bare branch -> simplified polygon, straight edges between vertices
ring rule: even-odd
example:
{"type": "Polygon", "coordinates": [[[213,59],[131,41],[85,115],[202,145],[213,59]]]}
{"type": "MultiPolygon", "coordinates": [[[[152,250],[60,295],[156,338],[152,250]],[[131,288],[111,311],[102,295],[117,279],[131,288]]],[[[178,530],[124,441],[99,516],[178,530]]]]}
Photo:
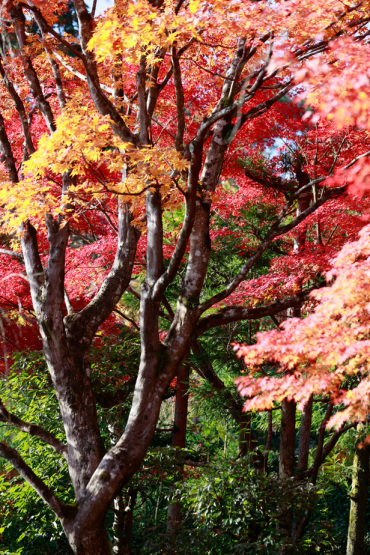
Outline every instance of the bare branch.
{"type": "Polygon", "coordinates": [[[120,315],[123,319],[128,321],[129,322],[139,331],[140,331],[140,328],[138,324],[131,318],[126,315],[121,311],[118,309],[114,309],[114,312],[120,315]]]}
{"type": "Polygon", "coordinates": [[[91,11],[91,16],[93,20],[95,17],[96,8],[97,4],[97,0],[93,0],[93,3],[91,11]]]}

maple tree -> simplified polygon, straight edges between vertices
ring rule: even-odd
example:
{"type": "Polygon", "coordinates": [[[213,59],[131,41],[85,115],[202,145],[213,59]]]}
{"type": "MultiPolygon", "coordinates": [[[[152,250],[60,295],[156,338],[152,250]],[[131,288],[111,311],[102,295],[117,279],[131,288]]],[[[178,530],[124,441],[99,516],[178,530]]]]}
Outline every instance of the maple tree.
{"type": "MultiPolygon", "coordinates": [[[[242,356],[248,367],[248,375],[237,379],[241,394],[247,397],[244,410],[270,410],[279,402],[286,403],[282,408],[282,419],[284,407],[298,407],[306,415],[302,418],[300,442],[305,420],[312,418],[312,403],[326,399],[328,404],[324,420],[321,425],[321,436],[312,470],[313,481],[316,481],[319,468],[342,433],[355,424],[367,421],[370,403],[369,388],[368,345],[369,315],[368,267],[369,261],[369,225],[361,230],[358,241],[347,244],[336,257],[332,269],[327,275],[328,282],[335,280],[331,286],[314,292],[310,295],[319,303],[305,319],[292,318],[281,324],[282,330],[257,335],[257,344],[252,346],[236,346],[238,356],[242,356]],[[335,427],[336,431],[324,447],[323,434],[325,427],[335,427]],[[269,362],[278,363],[280,367],[276,376],[266,373],[266,366],[269,362]]],[[[364,552],[365,525],[363,518],[366,512],[366,507],[370,435],[357,448],[354,459],[353,490],[356,494],[352,497],[347,549],[347,553],[364,552]]],[[[300,449],[298,469],[302,470],[300,449]]]]}
{"type": "Polygon", "coordinates": [[[340,427],[348,421],[366,421],[369,404],[368,331],[369,324],[368,303],[369,226],[365,226],[360,233],[360,239],[345,246],[336,257],[333,268],[326,276],[329,281],[335,278],[334,284],[310,294],[319,303],[312,313],[303,320],[292,318],[282,324],[283,332],[275,330],[265,334],[260,334],[256,345],[239,348],[238,353],[250,367],[257,366],[269,360],[280,363],[280,377],[264,376],[255,378],[252,372],[239,380],[239,387],[242,394],[250,398],[246,403],[246,409],[271,409],[275,401],[279,402],[286,397],[294,399],[302,408],[312,395],[329,396],[332,403],[340,408],[328,421],[328,426],[340,427]]]}
{"type": "MultiPolygon", "coordinates": [[[[69,5],[67,1],[52,2],[7,0],[1,3],[2,28],[0,146],[2,170],[0,191],[3,239],[1,254],[4,276],[1,293],[7,314],[2,333],[18,350],[20,329],[30,348],[41,341],[63,422],[65,442],[41,427],[31,428],[38,438],[66,459],[77,504],[67,506],[37,475],[14,448],[1,441],[0,456],[8,460],[57,515],[74,553],[109,553],[104,520],[111,502],[139,468],[153,438],[164,394],[191,351],[200,350],[199,337],[218,326],[275,315],[302,304],[320,273],[326,270],[331,256],[364,225],[360,215],[367,210],[367,199],[355,200],[347,194],[348,181],[367,192],[368,120],[362,116],[368,108],[368,78],[359,68],[368,55],[367,30],[369,3],[365,1],[352,6],[333,0],[318,5],[304,1],[270,5],[242,0],[118,1],[103,17],[95,19],[82,0],[73,0],[79,27],[78,36],[58,34],[54,26],[69,5]],[[141,354],[130,413],[113,446],[106,449],[102,440],[91,377],[90,348],[100,332],[114,331],[120,318],[140,330],[141,354]],[[214,278],[212,273],[218,252],[231,238],[237,246],[231,273],[214,278]],[[264,153],[280,136],[286,141],[282,156],[268,160],[264,153]],[[277,254],[268,276],[258,272],[258,264],[268,255],[277,254]],[[139,311],[128,312],[128,298],[139,300],[139,311]],[[259,217],[260,226],[251,225],[248,209],[259,217]],[[349,52],[353,63],[350,70],[342,53],[349,52]],[[326,109],[333,121],[317,120],[326,109]],[[7,267],[9,259],[14,260],[11,272],[7,267]]],[[[1,420],[27,430],[28,423],[20,422],[2,405],[1,420]]]]}

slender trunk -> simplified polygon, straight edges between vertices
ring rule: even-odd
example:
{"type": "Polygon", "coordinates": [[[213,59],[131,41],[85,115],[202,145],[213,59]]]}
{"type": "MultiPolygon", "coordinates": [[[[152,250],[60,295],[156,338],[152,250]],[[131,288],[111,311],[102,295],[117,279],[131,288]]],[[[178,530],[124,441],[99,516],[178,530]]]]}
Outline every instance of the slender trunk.
{"type": "Polygon", "coordinates": [[[264,461],[264,473],[268,473],[268,461],[269,453],[271,449],[273,436],[273,425],[272,410],[268,410],[268,430],[265,447],[263,455],[264,461]]]}
{"type": "MultiPolygon", "coordinates": [[[[179,366],[177,377],[176,397],[175,406],[174,429],[172,444],[173,447],[185,448],[186,442],[186,434],[188,407],[189,368],[189,364],[183,364],[179,366]]],[[[181,499],[177,499],[169,505],[167,516],[167,533],[172,536],[176,534],[179,528],[181,520],[181,499]]],[[[183,465],[180,466],[178,480],[182,480],[183,470],[183,465]]],[[[176,489],[176,483],[173,488],[176,489]]]]}
{"type": "Polygon", "coordinates": [[[239,416],[239,441],[238,458],[242,458],[251,453],[251,462],[257,474],[263,474],[265,471],[265,458],[263,453],[258,449],[258,445],[253,433],[251,423],[252,425],[252,413],[241,412],[239,416]]]}
{"type": "MultiPolygon", "coordinates": [[[[293,477],[294,473],[295,451],[295,427],[296,405],[295,401],[290,401],[286,400],[282,400],[281,415],[280,453],[279,456],[279,476],[282,481],[293,477]]],[[[282,501],[280,508],[281,512],[280,525],[281,532],[288,537],[292,535],[293,515],[293,510],[282,501]]]]}
{"type": "MultiPolygon", "coordinates": [[[[297,254],[301,254],[305,247],[307,230],[307,225],[299,227],[295,234],[294,241],[294,252],[297,254]]],[[[311,191],[306,191],[299,197],[297,205],[296,215],[298,216],[307,209],[310,205],[311,195],[311,191]]],[[[307,173],[303,171],[299,164],[296,168],[296,177],[298,181],[300,187],[301,187],[309,183],[310,177],[307,173]]]]}
{"type": "MultiPolygon", "coordinates": [[[[312,395],[306,404],[302,413],[299,436],[298,459],[297,469],[298,473],[302,473],[307,469],[308,463],[309,449],[312,418],[313,398],[312,395]]],[[[292,534],[293,539],[298,539],[303,532],[309,520],[311,512],[310,510],[303,515],[299,517],[295,512],[293,517],[292,534]]]]}
{"type": "Polygon", "coordinates": [[[251,424],[252,416],[250,412],[241,412],[239,416],[239,437],[238,458],[244,457],[253,450],[256,446],[256,442],[253,437],[251,428],[251,424]]]}
{"type": "Polygon", "coordinates": [[[317,448],[312,472],[311,479],[312,484],[316,484],[317,479],[318,475],[322,462],[322,458],[324,443],[326,427],[327,423],[331,416],[333,409],[333,403],[329,402],[324,418],[319,427],[318,440],[317,448]]]}
{"type": "MultiPolygon", "coordinates": [[[[323,458],[323,453],[326,425],[333,411],[333,404],[329,402],[324,418],[319,427],[317,448],[315,458],[312,467],[311,481],[314,486],[317,480],[319,471],[324,459],[323,458]]],[[[304,534],[311,517],[312,511],[312,505],[305,512],[304,516],[300,520],[295,522],[293,527],[292,538],[297,539],[302,538],[304,534]]]]}
{"type": "Polygon", "coordinates": [[[311,428],[312,416],[313,400],[312,395],[304,407],[302,414],[301,420],[299,437],[298,458],[298,464],[297,469],[299,473],[307,469],[308,462],[311,428]]]}
{"type": "MultiPolygon", "coordinates": [[[[353,467],[350,510],[348,531],[346,555],[365,555],[365,535],[366,513],[366,507],[369,483],[369,469],[370,445],[367,444],[361,447],[357,446],[353,461],[353,467]]],[[[363,425],[358,425],[359,431],[363,429],[363,425]]],[[[356,441],[360,441],[358,437],[356,441]]]]}
{"type": "Polygon", "coordinates": [[[285,399],[282,403],[281,412],[281,427],[280,444],[279,467],[279,476],[283,479],[292,477],[294,474],[295,446],[295,427],[296,405],[295,401],[289,401],[285,399]]]}
{"type": "Polygon", "coordinates": [[[114,501],[114,517],[113,526],[114,542],[112,551],[113,555],[130,555],[130,543],[132,536],[132,531],[134,511],[137,495],[137,490],[129,488],[126,494],[119,494],[114,501]]]}

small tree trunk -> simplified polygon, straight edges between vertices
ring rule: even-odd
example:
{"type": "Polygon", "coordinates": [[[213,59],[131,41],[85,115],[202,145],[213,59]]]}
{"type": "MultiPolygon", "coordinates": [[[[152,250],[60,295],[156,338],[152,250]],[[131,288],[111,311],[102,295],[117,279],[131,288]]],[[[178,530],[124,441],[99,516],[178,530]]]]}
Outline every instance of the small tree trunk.
{"type": "Polygon", "coordinates": [[[297,469],[299,473],[307,469],[309,452],[309,447],[311,430],[313,399],[312,395],[309,400],[306,404],[302,413],[300,428],[299,438],[298,457],[298,464],[297,469]]]}
{"type": "Polygon", "coordinates": [[[242,458],[252,451],[256,447],[256,443],[253,437],[251,425],[252,416],[250,412],[241,412],[239,419],[239,439],[238,458],[242,458]]]}
{"type": "Polygon", "coordinates": [[[268,410],[268,430],[266,442],[264,451],[263,455],[264,461],[264,466],[263,470],[265,474],[268,473],[268,459],[271,448],[273,436],[273,425],[272,410],[268,410]]]}
{"type": "MultiPolygon", "coordinates": [[[[186,434],[188,407],[188,399],[189,377],[190,372],[188,364],[181,364],[178,370],[177,377],[174,425],[174,430],[172,442],[173,447],[185,448],[186,444],[186,434]]],[[[169,505],[167,515],[167,532],[171,537],[177,533],[181,520],[181,500],[177,499],[169,505]]],[[[179,468],[179,482],[182,478],[183,470],[183,464],[179,468]]]]}
{"type": "Polygon", "coordinates": [[[289,401],[285,399],[282,403],[281,412],[281,425],[280,444],[279,467],[279,476],[283,479],[292,477],[294,474],[295,446],[295,427],[296,405],[295,401],[289,401]]]}
{"type": "MultiPolygon", "coordinates": [[[[300,426],[297,469],[298,473],[306,470],[308,465],[309,448],[311,428],[313,403],[313,398],[312,395],[306,404],[302,413],[300,426]]],[[[298,539],[306,524],[307,519],[309,518],[310,512],[309,512],[299,519],[295,513],[293,516],[292,535],[293,539],[298,539]]]]}
{"type": "MultiPolygon", "coordinates": [[[[361,448],[357,446],[353,462],[352,486],[351,491],[351,499],[346,555],[365,555],[365,550],[364,540],[365,538],[366,511],[367,496],[369,483],[369,467],[370,445],[367,444],[361,448]]],[[[357,428],[363,429],[363,424],[357,428]]]]}
{"type": "Polygon", "coordinates": [[[126,495],[119,494],[114,500],[114,517],[113,526],[114,542],[112,551],[113,555],[130,555],[130,543],[132,535],[132,531],[134,508],[137,496],[137,490],[133,489],[129,489],[126,495]]]}
{"type": "MultiPolygon", "coordinates": [[[[294,401],[289,401],[285,399],[282,403],[281,414],[280,452],[279,457],[279,477],[283,480],[291,478],[294,474],[295,450],[295,426],[296,404],[294,401]]],[[[293,516],[293,512],[292,508],[286,505],[283,500],[280,506],[281,513],[280,524],[280,531],[289,538],[292,534],[293,516]]]]}
{"type": "Polygon", "coordinates": [[[252,414],[249,412],[241,412],[239,418],[239,443],[238,458],[242,458],[251,453],[251,461],[257,474],[263,474],[265,471],[265,459],[263,454],[257,449],[258,445],[253,433],[251,425],[252,421],[252,414]]]}

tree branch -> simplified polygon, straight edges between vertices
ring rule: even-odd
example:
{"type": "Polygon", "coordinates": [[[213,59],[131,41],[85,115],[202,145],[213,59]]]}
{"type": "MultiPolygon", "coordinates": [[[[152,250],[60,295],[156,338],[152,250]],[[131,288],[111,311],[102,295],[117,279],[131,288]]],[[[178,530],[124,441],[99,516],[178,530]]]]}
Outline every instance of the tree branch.
{"type": "Polygon", "coordinates": [[[175,140],[175,147],[177,151],[182,152],[183,150],[183,141],[185,129],[184,101],[184,95],[182,82],[181,75],[181,69],[175,46],[173,46],[171,50],[172,64],[173,70],[176,99],[177,124],[177,128],[175,140]]]}
{"type": "Polygon", "coordinates": [[[35,310],[38,311],[39,305],[39,292],[45,281],[44,274],[44,270],[42,266],[38,249],[36,229],[27,220],[21,227],[21,241],[23,254],[27,275],[29,279],[32,299],[35,310]]]}
{"type": "Polygon", "coordinates": [[[119,112],[112,103],[106,97],[103,93],[100,85],[100,81],[98,76],[97,65],[93,53],[88,48],[88,44],[93,34],[93,20],[86,8],[84,0],[73,0],[73,1],[79,24],[79,34],[81,47],[84,54],[83,62],[85,67],[88,85],[91,97],[99,113],[103,116],[110,116],[111,120],[109,122],[115,134],[124,142],[129,142],[133,144],[138,144],[138,138],[130,130],[122,118],[119,112]]]}
{"type": "Polygon", "coordinates": [[[149,145],[148,128],[148,122],[149,124],[146,102],[146,92],[145,88],[147,67],[146,66],[146,56],[141,54],[139,69],[136,75],[137,92],[138,96],[139,110],[138,114],[139,124],[139,133],[140,143],[143,145],[149,145]]]}
{"type": "Polygon", "coordinates": [[[305,219],[314,212],[328,200],[340,195],[346,191],[347,185],[329,190],[307,209],[301,213],[287,225],[279,227],[281,221],[285,218],[289,211],[293,200],[299,197],[301,193],[314,184],[325,180],[326,176],[311,181],[310,183],[302,187],[291,197],[275,222],[270,229],[265,238],[260,244],[253,256],[251,256],[240,271],[224,290],[218,293],[203,303],[199,308],[199,312],[202,313],[210,308],[215,304],[227,298],[240,284],[245,278],[248,272],[262,255],[268,247],[271,242],[277,237],[286,233],[300,224],[305,219]]]}
{"type": "MultiPolygon", "coordinates": [[[[87,83],[87,77],[77,70],[63,59],[63,58],[59,53],[55,52],[53,52],[53,56],[58,59],[59,62],[69,71],[78,78],[84,82],[87,83]]],[[[101,83],[100,87],[102,90],[113,96],[113,92],[114,94],[113,88],[107,86],[101,83]]],[[[129,103],[129,100],[125,95],[125,101],[129,103]]]]}
{"type": "Polygon", "coordinates": [[[98,328],[104,321],[115,307],[122,295],[129,285],[131,277],[133,265],[135,257],[137,244],[140,234],[132,225],[133,216],[130,212],[130,205],[119,203],[118,224],[119,230],[117,248],[115,258],[111,269],[108,275],[103,282],[97,294],[88,305],[79,312],[70,317],[65,323],[71,339],[75,340],[79,337],[91,340],[98,328]]]}
{"type": "Polygon", "coordinates": [[[6,255],[22,261],[23,261],[23,255],[22,253],[9,250],[5,249],[0,249],[0,254],[6,255]]]}
{"type": "Polygon", "coordinates": [[[19,5],[23,7],[24,9],[29,10],[34,14],[37,23],[41,31],[50,33],[53,36],[75,56],[84,61],[84,55],[80,51],[75,48],[49,25],[38,8],[29,4],[25,4],[20,2],[19,5]]]}
{"type": "Polygon", "coordinates": [[[3,442],[0,442],[0,457],[4,458],[10,462],[17,471],[55,513],[62,521],[67,515],[67,508],[50,489],[32,470],[17,451],[3,442]]]}
{"type": "Polygon", "coordinates": [[[32,140],[30,131],[30,127],[29,123],[23,103],[16,90],[12,82],[9,79],[0,60],[0,74],[2,78],[6,88],[13,101],[21,122],[23,132],[25,139],[25,143],[28,150],[29,154],[32,154],[35,150],[32,140]]]}
{"type": "Polygon", "coordinates": [[[48,431],[37,425],[26,422],[14,415],[8,412],[1,399],[0,400],[0,421],[7,422],[22,431],[41,440],[51,446],[57,453],[61,455],[67,460],[67,446],[65,445],[52,434],[48,431]]]}
{"type": "Polygon", "coordinates": [[[250,308],[239,306],[232,306],[226,307],[215,313],[200,319],[195,331],[197,338],[206,331],[217,326],[247,320],[256,320],[265,317],[275,315],[289,308],[298,306],[308,299],[311,292],[318,288],[313,288],[306,291],[261,307],[254,308],[250,308]]]}
{"type": "Polygon", "coordinates": [[[4,119],[0,112],[0,159],[4,166],[9,176],[10,181],[13,183],[17,183],[19,179],[15,160],[7,133],[6,131],[4,119]]]}
{"type": "Polygon", "coordinates": [[[9,9],[9,13],[19,45],[23,69],[26,78],[35,101],[45,120],[48,129],[51,134],[56,130],[53,113],[50,106],[43,93],[36,71],[34,70],[30,56],[26,54],[27,40],[25,30],[25,18],[21,6],[12,4],[9,9]]]}

